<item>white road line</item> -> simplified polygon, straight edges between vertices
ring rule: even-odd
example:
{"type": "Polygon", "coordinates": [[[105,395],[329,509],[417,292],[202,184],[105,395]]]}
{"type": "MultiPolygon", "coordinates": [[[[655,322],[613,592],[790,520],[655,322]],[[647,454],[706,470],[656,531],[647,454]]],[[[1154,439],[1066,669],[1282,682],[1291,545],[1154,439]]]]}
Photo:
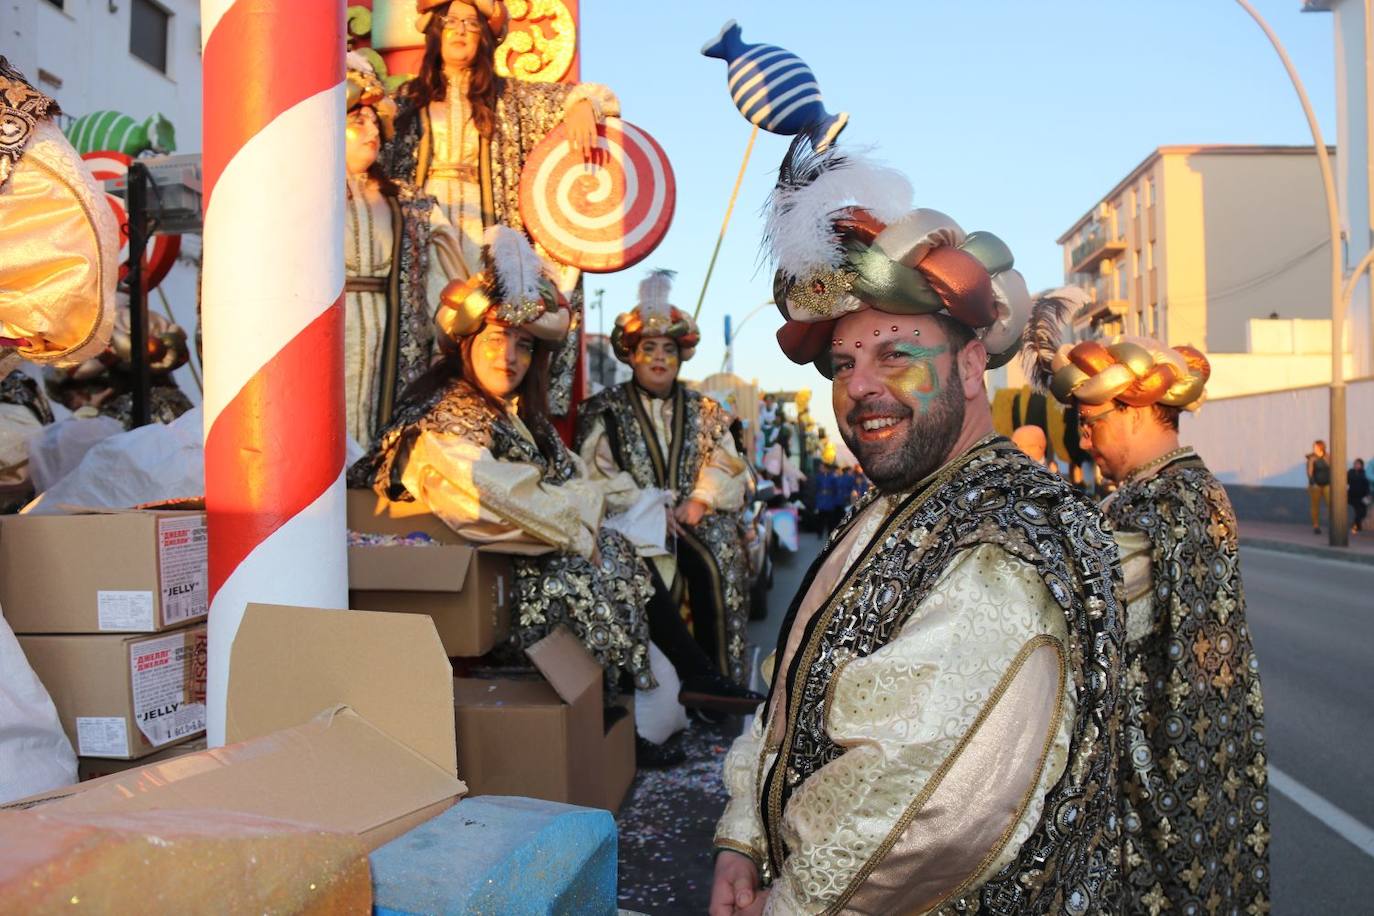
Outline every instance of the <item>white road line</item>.
{"type": "Polygon", "coordinates": [[[1284,795],[1368,856],[1374,857],[1374,830],[1359,821],[1321,796],[1299,783],[1282,771],[1270,765],[1268,769],[1268,775],[1272,787],[1284,795]]]}

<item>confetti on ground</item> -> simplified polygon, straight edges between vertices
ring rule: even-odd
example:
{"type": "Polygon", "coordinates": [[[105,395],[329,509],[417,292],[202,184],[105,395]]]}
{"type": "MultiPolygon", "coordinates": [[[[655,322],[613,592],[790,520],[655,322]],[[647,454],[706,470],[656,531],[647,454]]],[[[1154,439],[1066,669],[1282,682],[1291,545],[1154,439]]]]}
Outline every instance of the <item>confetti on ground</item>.
{"type": "Polygon", "coordinates": [[[640,770],[618,817],[620,906],[655,916],[697,915],[706,911],[714,865],[711,846],[715,825],[728,799],[721,779],[723,757],[735,735],[740,731],[740,719],[730,718],[716,725],[694,721],[689,729],[672,739],[686,753],[687,761],[672,768],[640,770]]]}

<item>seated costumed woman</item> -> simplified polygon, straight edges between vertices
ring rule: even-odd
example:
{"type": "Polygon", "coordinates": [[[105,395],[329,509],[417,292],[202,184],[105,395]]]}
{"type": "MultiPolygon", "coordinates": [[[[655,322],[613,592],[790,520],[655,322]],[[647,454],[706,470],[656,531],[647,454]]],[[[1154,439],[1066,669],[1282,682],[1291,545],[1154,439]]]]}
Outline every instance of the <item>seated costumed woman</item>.
{"type": "Polygon", "coordinates": [[[602,527],[603,486],[588,480],[581,462],[562,443],[546,415],[549,354],[568,334],[570,315],[522,232],[499,226],[487,231],[483,271],[446,289],[435,321],[443,338],[457,350],[410,393],[372,454],[353,470],[370,476],[376,490],[392,500],[418,500],[459,534],[475,542],[500,545],[513,554],[515,620],[509,643],[495,652],[502,661],[523,661],[523,650],[563,624],[570,628],[603,666],[607,696],[615,696],[625,679],[643,691],[657,686],[650,670],[648,623],[643,609],[653,593],[648,572],[631,543],[618,533],[602,527]]]}

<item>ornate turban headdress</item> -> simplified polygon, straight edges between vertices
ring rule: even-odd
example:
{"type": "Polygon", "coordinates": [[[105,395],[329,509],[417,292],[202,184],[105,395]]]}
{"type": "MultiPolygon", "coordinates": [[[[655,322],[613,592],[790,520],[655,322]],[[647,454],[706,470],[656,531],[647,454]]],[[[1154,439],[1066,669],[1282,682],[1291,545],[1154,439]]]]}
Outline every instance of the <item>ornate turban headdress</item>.
{"type": "Polygon", "coordinates": [[[384,135],[391,137],[397,105],[386,92],[371,63],[362,55],[354,50],[346,54],[346,111],[351,112],[360,107],[370,107],[376,112],[384,135]]]}
{"type": "Polygon", "coordinates": [[[522,328],[542,342],[557,343],[567,336],[571,317],[568,304],[558,292],[555,283],[547,274],[545,265],[523,233],[507,226],[495,225],[485,230],[483,251],[484,269],[465,279],[451,281],[442,292],[435,320],[442,334],[453,340],[477,333],[488,318],[509,326],[522,328]]]}
{"type": "Polygon", "coordinates": [[[1047,391],[1064,404],[1102,405],[1114,401],[1132,407],[1159,405],[1194,411],[1201,406],[1211,366],[1204,353],[1188,345],[1169,347],[1156,340],[1137,336],[1118,336],[1109,343],[1094,340],[1059,345],[1059,331],[1070,311],[1086,302],[1087,294],[1074,286],[1045,292],[1038,296],[1025,335],[1025,369],[1037,387],[1047,391]]]}
{"type": "Polygon", "coordinates": [[[951,217],[931,209],[911,209],[912,186],[902,174],[832,146],[818,153],[809,134],[793,140],[766,208],[765,248],[775,268],[774,298],[786,322],[776,335],[785,354],[800,365],[811,361],[829,378],[828,353],[836,321],[848,314],[870,308],[893,314],[943,314],[972,329],[988,350],[988,368],[1000,367],[1019,351],[1021,332],[1029,315],[1030,297],[1008,246],[989,232],[966,233],[951,217]]]}
{"type": "Polygon", "coordinates": [[[452,3],[463,3],[476,9],[481,16],[485,18],[490,29],[498,42],[502,41],[506,36],[510,19],[504,0],[416,0],[417,17],[414,24],[418,32],[424,32],[436,8],[452,3]]]}
{"type": "Polygon", "coordinates": [[[668,302],[674,271],[654,270],[641,282],[638,290],[639,301],[633,309],[618,316],[611,334],[611,345],[616,356],[621,362],[629,363],[640,340],[655,337],[667,337],[677,342],[679,361],[684,362],[692,358],[700,338],[698,326],[691,316],[668,302]]]}

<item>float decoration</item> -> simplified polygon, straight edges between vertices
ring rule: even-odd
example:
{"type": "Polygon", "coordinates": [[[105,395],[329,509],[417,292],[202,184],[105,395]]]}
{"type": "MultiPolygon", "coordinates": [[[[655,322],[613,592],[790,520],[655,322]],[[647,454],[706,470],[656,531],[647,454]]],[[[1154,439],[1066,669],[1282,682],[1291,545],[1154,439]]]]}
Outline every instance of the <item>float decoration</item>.
{"type": "Polygon", "coordinates": [[[75,149],[82,155],[98,151],[115,151],[127,157],[136,157],[145,152],[168,154],[176,151],[175,128],[163,114],[153,114],[142,122],[137,122],[130,116],[114,111],[95,111],[76,119],[64,132],[75,149]]]}
{"type": "Polygon", "coordinates": [[[512,77],[533,82],[560,82],[567,76],[576,54],[577,44],[577,29],[573,14],[562,0],[510,0],[508,5],[511,18],[510,31],[504,42],[498,47],[495,57],[496,73],[502,77],[512,77]]]}
{"type": "MultiPolygon", "coordinates": [[[[147,291],[156,288],[175,264],[181,245],[181,235],[159,233],[151,238],[144,260],[144,286],[147,291]]],[[[84,152],[82,156],[96,181],[101,182],[122,177],[126,174],[133,159],[125,153],[111,150],[84,152]]],[[[114,215],[119,228],[118,279],[124,282],[129,270],[129,248],[128,217],[125,200],[106,191],[105,197],[114,215]]]]}
{"type": "Polygon", "coordinates": [[[631,123],[611,117],[598,126],[598,148],[594,163],[588,165],[567,141],[564,125],[558,125],[530,155],[522,171],[519,202],[522,222],[536,242],[555,260],[588,272],[603,273],[621,270],[642,261],[660,244],[671,224],[675,207],[675,181],[669,158],[651,136],[631,123]]]}

